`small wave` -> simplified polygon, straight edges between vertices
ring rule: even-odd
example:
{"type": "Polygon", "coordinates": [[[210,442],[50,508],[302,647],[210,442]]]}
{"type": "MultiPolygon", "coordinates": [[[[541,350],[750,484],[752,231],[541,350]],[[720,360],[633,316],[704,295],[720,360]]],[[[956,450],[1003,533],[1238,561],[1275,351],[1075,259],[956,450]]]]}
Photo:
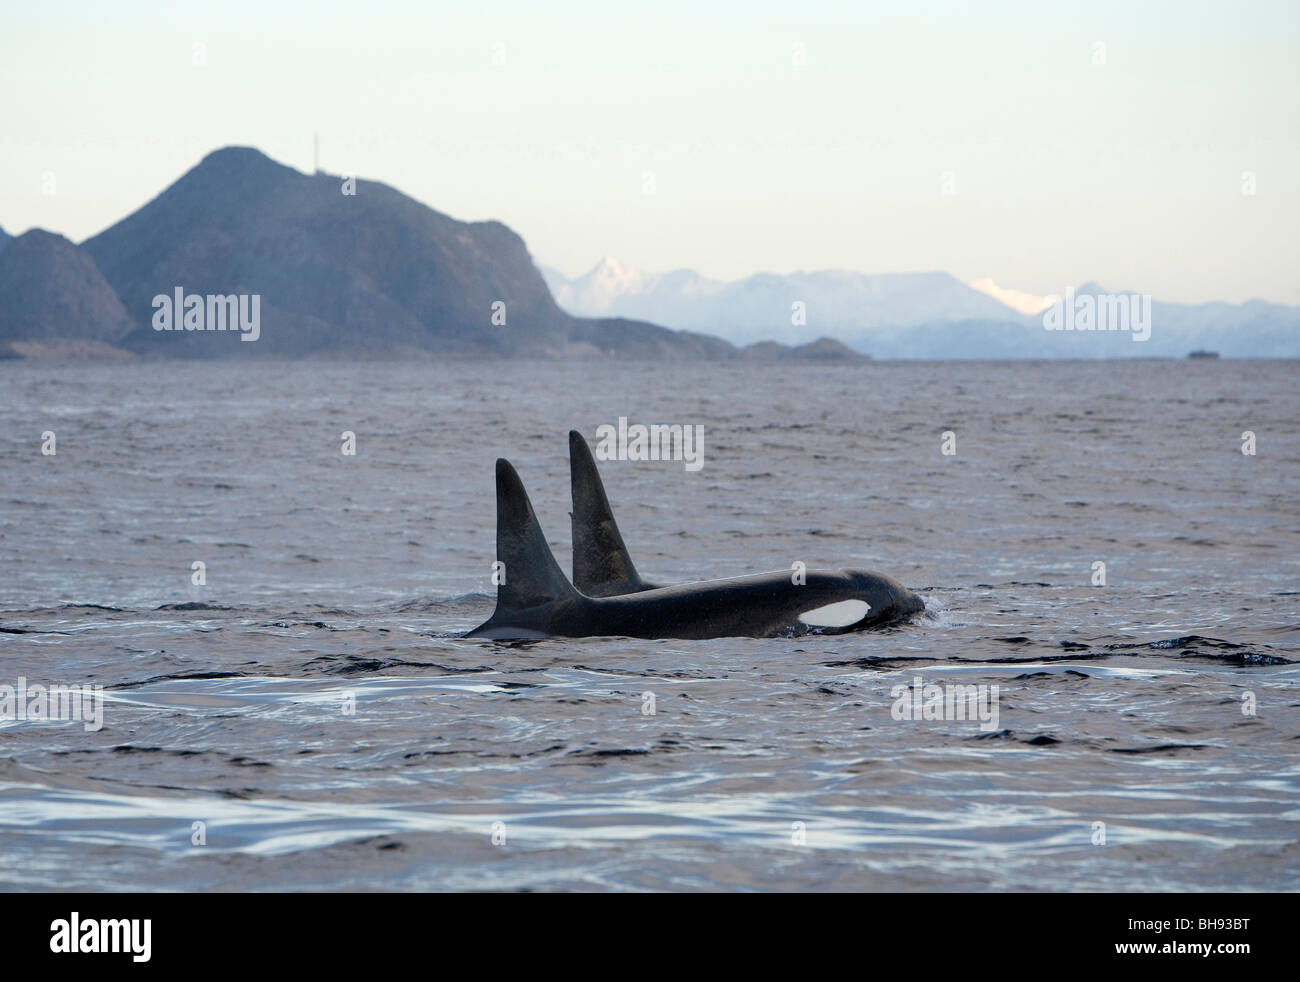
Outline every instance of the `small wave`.
{"type": "Polygon", "coordinates": [[[1245,645],[1220,639],[1210,638],[1197,635],[1188,635],[1142,643],[1134,642],[1104,645],[1107,650],[1137,653],[1138,649],[1156,651],[1179,651],[1179,657],[1204,659],[1244,667],[1285,665],[1296,664],[1294,660],[1269,653],[1254,650],[1245,645]]]}
{"type": "Polygon", "coordinates": [[[1142,754],[1175,752],[1181,750],[1194,750],[1211,749],[1213,745],[1199,744],[1162,744],[1147,747],[1127,748],[1111,748],[1111,752],[1126,754],[1142,754]]]}

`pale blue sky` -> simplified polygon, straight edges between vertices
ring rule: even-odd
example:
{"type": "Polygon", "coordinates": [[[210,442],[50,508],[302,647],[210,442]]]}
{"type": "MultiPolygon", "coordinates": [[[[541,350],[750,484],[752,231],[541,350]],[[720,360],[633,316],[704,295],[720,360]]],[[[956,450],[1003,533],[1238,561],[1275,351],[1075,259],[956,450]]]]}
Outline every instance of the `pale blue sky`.
{"type": "Polygon", "coordinates": [[[0,225],[13,235],[36,225],[82,240],[140,206],[215,147],[250,144],[303,171],[312,167],[312,132],[320,132],[322,166],[384,181],[457,219],[502,219],[524,237],[535,259],[574,276],[608,253],[647,271],[689,267],[718,278],[825,267],[877,272],[939,269],[1043,294],[1088,280],[1169,300],[1266,299],[1300,304],[1296,235],[1300,222],[1300,3],[1279,2],[713,3],[333,3],[42,2],[7,5],[0,30],[0,225]],[[1256,174],[1257,195],[1242,195],[1242,171],[1256,174]],[[195,42],[206,45],[207,65],[192,65],[195,42]],[[41,193],[44,173],[54,173],[56,194],[41,193]],[[793,65],[794,44],[805,44],[806,65],[793,65]],[[1105,43],[1105,64],[1093,65],[1095,41],[1105,43]],[[642,193],[646,171],[654,173],[656,194],[642,193]],[[944,172],[951,173],[954,195],[941,194],[944,172]]]}

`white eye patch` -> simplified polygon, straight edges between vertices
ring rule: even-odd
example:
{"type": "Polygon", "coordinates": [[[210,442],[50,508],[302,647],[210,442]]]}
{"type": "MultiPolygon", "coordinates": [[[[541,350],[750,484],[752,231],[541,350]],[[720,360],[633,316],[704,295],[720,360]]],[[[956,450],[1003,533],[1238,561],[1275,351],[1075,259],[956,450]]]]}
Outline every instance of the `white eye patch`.
{"type": "Polygon", "coordinates": [[[864,601],[854,599],[833,603],[798,614],[798,620],[807,626],[836,628],[849,626],[863,619],[870,609],[870,605],[864,601]]]}

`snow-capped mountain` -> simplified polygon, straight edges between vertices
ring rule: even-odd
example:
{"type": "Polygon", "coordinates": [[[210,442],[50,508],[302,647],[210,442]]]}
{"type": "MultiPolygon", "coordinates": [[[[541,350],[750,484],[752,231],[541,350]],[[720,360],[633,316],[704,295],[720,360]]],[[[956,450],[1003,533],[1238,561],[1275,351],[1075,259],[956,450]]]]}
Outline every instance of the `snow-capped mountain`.
{"type": "Polygon", "coordinates": [[[824,336],[840,337],[852,344],[864,332],[959,320],[1019,318],[1017,312],[998,299],[974,289],[946,273],[936,272],[871,275],[837,270],[803,272],[781,275],[762,273],[729,283],[706,278],[688,269],[652,275],[628,268],[608,257],[583,276],[570,280],[550,268],[542,271],[558,304],[564,309],[579,316],[618,316],[648,321],[675,328],[706,331],[740,344],[771,339],[790,344],[805,343],[824,336]]]}
{"type": "Polygon", "coordinates": [[[623,267],[614,257],[604,257],[592,270],[575,280],[568,280],[555,270],[543,267],[542,273],[557,303],[566,310],[589,310],[592,316],[605,316],[619,296],[640,292],[646,279],[644,273],[623,267]]]}
{"type": "Polygon", "coordinates": [[[1053,302],[1051,297],[1040,296],[1015,289],[1001,287],[991,278],[972,280],[968,284],[971,288],[994,298],[1019,313],[1026,315],[1034,315],[1042,312],[1053,302]]]}
{"type": "MultiPolygon", "coordinates": [[[[688,269],[649,275],[607,258],[586,274],[571,280],[553,270],[541,270],[559,306],[577,316],[621,317],[720,336],[738,345],[770,340],[798,346],[823,337],[835,338],[859,352],[882,358],[1021,358],[1182,357],[1197,347],[1215,350],[1228,357],[1300,357],[1300,308],[1263,302],[1186,304],[1151,301],[1150,337],[1138,344],[1127,331],[1080,333],[1045,330],[1044,313],[1055,299],[997,285],[990,277],[967,284],[944,272],[869,274],[831,270],[776,275],[760,273],[732,282],[714,281],[688,269]]],[[[1094,282],[1073,289],[1076,297],[1110,295],[1094,282]]]]}

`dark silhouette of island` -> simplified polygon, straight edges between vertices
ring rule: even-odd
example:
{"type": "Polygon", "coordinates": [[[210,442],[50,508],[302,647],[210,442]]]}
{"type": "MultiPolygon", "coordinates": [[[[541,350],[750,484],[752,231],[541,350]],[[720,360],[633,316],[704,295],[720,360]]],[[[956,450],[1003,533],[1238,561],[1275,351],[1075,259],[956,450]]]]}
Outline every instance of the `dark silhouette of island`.
{"type": "Polygon", "coordinates": [[[121,357],[115,345],[137,327],[89,255],[64,237],[37,228],[0,242],[0,353],[10,357],[36,357],[52,355],[84,357],[121,357]]]}
{"type": "Polygon", "coordinates": [[[808,343],[791,347],[774,341],[757,342],[741,349],[740,354],[741,358],[748,361],[816,361],[863,362],[871,360],[870,356],[859,353],[837,340],[824,337],[808,343]]]}

